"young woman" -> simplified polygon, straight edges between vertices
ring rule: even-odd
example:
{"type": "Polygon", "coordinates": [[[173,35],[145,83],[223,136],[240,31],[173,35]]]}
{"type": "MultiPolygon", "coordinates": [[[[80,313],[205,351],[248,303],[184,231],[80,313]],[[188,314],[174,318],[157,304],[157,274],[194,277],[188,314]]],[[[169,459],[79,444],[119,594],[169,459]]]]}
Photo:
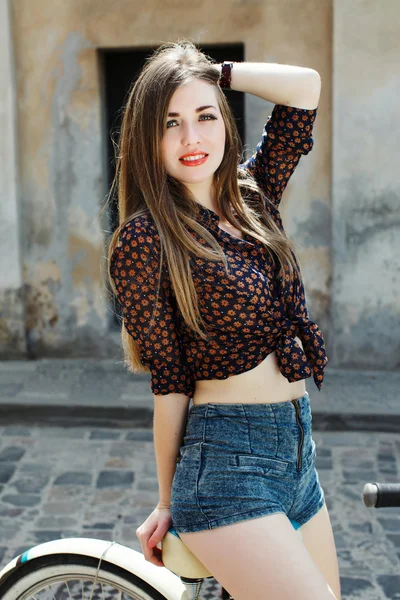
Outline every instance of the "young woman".
{"type": "Polygon", "coordinates": [[[302,155],[313,149],[312,131],[321,89],[319,73],[311,69],[269,63],[216,63],[187,40],[164,44],[150,57],[132,87],[123,115],[116,177],[120,224],[112,237],[109,250],[110,280],[123,310],[122,338],[126,363],[131,371],[149,370],[154,401],[154,439],[159,487],[159,504],[136,532],[146,560],[162,566],[158,544],[172,525],[188,547],[235,600],[264,600],[266,595],[277,600],[340,599],[340,588],[337,557],[330,521],[315,465],[315,443],[312,437],[312,418],[305,380],[311,376],[320,390],[327,359],[322,334],[308,314],[300,269],[292,241],[285,234],[279,211],[281,196],[302,155]],[[254,155],[244,163],[235,121],[223,92],[224,87],[257,95],[276,104],[254,155]]]}

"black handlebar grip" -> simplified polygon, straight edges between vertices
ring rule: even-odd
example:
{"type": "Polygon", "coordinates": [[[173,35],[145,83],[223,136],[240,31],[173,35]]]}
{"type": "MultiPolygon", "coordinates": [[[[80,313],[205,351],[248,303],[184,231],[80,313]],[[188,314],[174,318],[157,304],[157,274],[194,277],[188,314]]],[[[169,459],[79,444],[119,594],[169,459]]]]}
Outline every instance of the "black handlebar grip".
{"type": "Polygon", "coordinates": [[[400,483],[379,483],[375,482],[365,484],[363,492],[363,499],[365,506],[378,508],[391,507],[400,507],[400,483]]]}

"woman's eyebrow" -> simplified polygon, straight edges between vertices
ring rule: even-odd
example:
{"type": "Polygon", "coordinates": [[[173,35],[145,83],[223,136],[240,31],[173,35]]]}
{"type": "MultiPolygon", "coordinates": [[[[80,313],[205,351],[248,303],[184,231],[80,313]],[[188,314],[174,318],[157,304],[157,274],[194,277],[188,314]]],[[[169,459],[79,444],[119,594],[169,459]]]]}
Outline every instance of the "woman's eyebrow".
{"type": "MultiPolygon", "coordinates": [[[[212,105],[203,105],[205,106],[201,106],[195,109],[195,112],[198,113],[206,109],[212,108],[216,109],[216,107],[212,105]]],[[[179,117],[180,115],[179,113],[175,112],[169,112],[168,115],[170,117],[179,117]]]]}

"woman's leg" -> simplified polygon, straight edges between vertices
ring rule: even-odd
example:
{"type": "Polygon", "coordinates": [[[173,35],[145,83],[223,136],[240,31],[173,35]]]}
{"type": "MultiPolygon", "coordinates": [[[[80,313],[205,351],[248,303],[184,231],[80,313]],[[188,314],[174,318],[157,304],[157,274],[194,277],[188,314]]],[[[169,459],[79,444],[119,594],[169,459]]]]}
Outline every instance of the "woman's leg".
{"type": "Polygon", "coordinates": [[[340,600],[341,595],[339,569],[336,548],[330,520],[326,504],[324,504],[317,514],[300,528],[302,536],[303,542],[313,559],[336,596],[337,600],[340,600]]]}
{"type": "Polygon", "coordinates": [[[281,513],[252,519],[214,529],[190,533],[179,533],[180,537],[198,559],[208,568],[215,578],[229,593],[236,600],[265,600],[270,598],[274,600],[308,600],[312,599],[325,600],[338,600],[323,576],[320,569],[313,560],[305,545],[285,514],[281,513]]]}

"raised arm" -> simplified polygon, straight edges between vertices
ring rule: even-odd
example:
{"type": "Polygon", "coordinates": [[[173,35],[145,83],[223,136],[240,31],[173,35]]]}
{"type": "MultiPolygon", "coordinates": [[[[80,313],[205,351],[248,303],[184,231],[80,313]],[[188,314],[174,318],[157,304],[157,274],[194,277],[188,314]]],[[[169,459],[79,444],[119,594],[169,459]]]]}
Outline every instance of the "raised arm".
{"type": "MultiPolygon", "coordinates": [[[[296,66],[272,63],[234,62],[231,74],[231,89],[253,94],[274,104],[297,107],[312,110],[318,106],[321,89],[321,79],[319,73],[313,69],[296,66]]],[[[221,65],[216,65],[217,70],[221,71],[221,65]]]]}
{"type": "MultiPolygon", "coordinates": [[[[321,90],[321,81],[319,73],[312,69],[289,65],[270,63],[257,63],[244,62],[233,64],[231,75],[231,89],[250,93],[276,104],[264,128],[261,140],[252,156],[244,163],[239,166],[248,170],[256,180],[258,184],[274,205],[278,208],[284,190],[302,155],[309,153],[313,146],[312,132],[321,90]]],[[[221,71],[221,65],[216,65],[217,70],[221,71]]]]}
{"type": "Polygon", "coordinates": [[[317,109],[310,110],[280,105],[276,105],[264,128],[261,140],[257,146],[255,152],[246,162],[241,164],[240,167],[249,171],[253,176],[270,201],[278,208],[284,191],[299,162],[302,155],[306,155],[312,150],[314,143],[312,133],[314,121],[316,117],[317,109]]]}

